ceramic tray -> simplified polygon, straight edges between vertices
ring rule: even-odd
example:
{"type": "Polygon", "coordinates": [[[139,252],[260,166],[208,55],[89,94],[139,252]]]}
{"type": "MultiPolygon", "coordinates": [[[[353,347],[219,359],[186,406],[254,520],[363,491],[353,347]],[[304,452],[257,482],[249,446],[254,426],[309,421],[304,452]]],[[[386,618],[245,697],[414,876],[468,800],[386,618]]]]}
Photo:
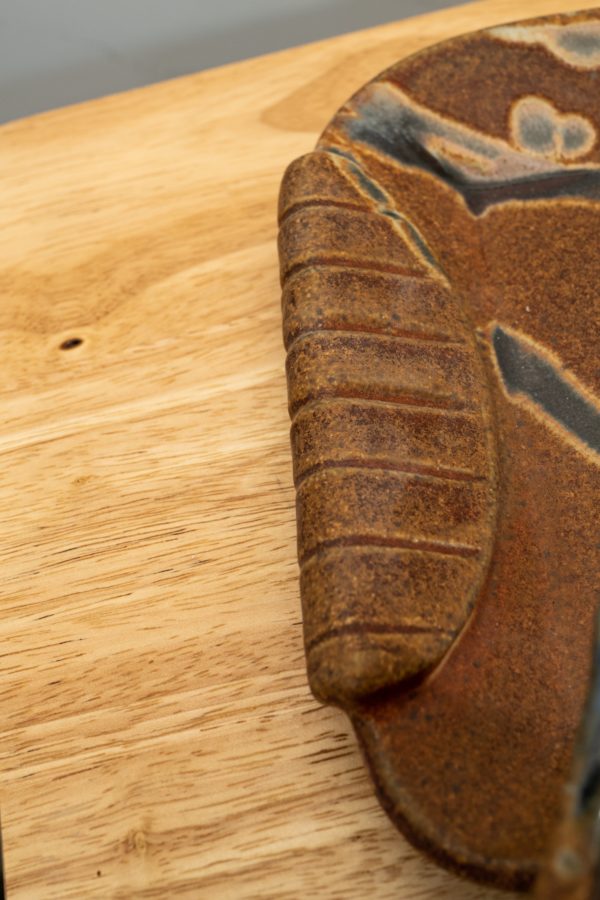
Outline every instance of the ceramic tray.
{"type": "Polygon", "coordinates": [[[344,707],[352,718],[383,805],[404,833],[438,860],[468,875],[518,889],[531,885],[558,819],[588,678],[594,614],[600,597],[600,240],[600,10],[509,25],[455,39],[400,62],[366,85],[334,116],[314,151],[290,165],[280,197],[280,251],[306,652],[311,688],[318,698],[344,707]]]}

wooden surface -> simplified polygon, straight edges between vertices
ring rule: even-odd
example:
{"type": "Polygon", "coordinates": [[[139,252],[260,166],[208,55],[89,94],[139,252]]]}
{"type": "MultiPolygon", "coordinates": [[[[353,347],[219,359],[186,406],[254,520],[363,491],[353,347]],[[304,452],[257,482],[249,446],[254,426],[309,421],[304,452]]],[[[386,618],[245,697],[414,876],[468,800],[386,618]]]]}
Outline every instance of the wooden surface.
{"type": "Polygon", "coordinates": [[[9,898],[27,898],[396,898],[490,899],[496,892],[459,881],[425,861],[398,835],[375,800],[350,727],[342,712],[319,706],[308,693],[304,665],[295,555],[295,526],[280,322],[275,213],[278,186],[285,164],[312,147],[325,122],[355,89],[391,62],[441,38],[523,16],[578,8],[579,2],[536,0],[524,7],[514,2],[480,2],[6,125],[0,131],[2,206],[0,337],[2,648],[0,656],[2,822],[9,898]],[[61,350],[62,342],[78,338],[81,344],[61,350]]]}

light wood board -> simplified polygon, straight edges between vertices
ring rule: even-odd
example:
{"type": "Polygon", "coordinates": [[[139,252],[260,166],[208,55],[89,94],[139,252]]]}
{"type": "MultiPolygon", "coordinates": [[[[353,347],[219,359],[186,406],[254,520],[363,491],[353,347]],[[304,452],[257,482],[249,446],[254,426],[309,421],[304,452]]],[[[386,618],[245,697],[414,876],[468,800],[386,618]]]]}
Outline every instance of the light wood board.
{"type": "Polygon", "coordinates": [[[578,8],[578,2],[539,0],[524,5],[500,0],[473,4],[258,59],[13,123],[0,128],[2,240],[0,244],[0,550],[1,572],[0,733],[1,805],[9,899],[29,898],[376,898],[489,900],[497,894],[442,872],[407,845],[380,810],[345,715],[313,701],[305,679],[295,553],[295,527],[280,321],[275,212],[278,187],[286,163],[311,148],[330,116],[355,89],[391,62],[437,40],[518,17],[578,8]]]}

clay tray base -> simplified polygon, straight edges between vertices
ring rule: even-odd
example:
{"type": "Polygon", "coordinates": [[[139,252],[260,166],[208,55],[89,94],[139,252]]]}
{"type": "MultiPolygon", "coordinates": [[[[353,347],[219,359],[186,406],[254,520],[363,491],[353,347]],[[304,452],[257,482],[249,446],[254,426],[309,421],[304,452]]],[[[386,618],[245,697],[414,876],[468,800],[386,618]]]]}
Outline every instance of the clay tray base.
{"type": "Polygon", "coordinates": [[[336,115],[312,153],[291,164],[281,191],[280,245],[304,619],[309,678],[316,696],[347,708],[366,754],[382,804],[410,839],[449,867],[507,887],[528,888],[537,871],[558,817],[588,678],[593,616],[599,599],[600,397],[600,146],[600,12],[528,21],[465,36],[431,48],[395,65],[358,92],[336,115]]]}

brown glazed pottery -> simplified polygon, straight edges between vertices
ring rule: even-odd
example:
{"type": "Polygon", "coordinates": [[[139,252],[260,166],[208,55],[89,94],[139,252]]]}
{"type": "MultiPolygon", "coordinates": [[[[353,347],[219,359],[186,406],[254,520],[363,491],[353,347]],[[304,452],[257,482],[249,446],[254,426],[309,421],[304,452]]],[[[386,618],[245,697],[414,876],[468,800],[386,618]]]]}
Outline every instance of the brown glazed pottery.
{"type": "Polygon", "coordinates": [[[589,676],[594,618],[600,595],[600,362],[600,9],[504,26],[450,40],[394,65],[358,92],[336,115],[312,152],[293,163],[286,172],[280,196],[280,253],[305,642],[310,685],[318,699],[342,706],[352,718],[383,806],[414,844],[461,873],[516,889],[528,889],[549,849],[561,809],[589,676]]]}

